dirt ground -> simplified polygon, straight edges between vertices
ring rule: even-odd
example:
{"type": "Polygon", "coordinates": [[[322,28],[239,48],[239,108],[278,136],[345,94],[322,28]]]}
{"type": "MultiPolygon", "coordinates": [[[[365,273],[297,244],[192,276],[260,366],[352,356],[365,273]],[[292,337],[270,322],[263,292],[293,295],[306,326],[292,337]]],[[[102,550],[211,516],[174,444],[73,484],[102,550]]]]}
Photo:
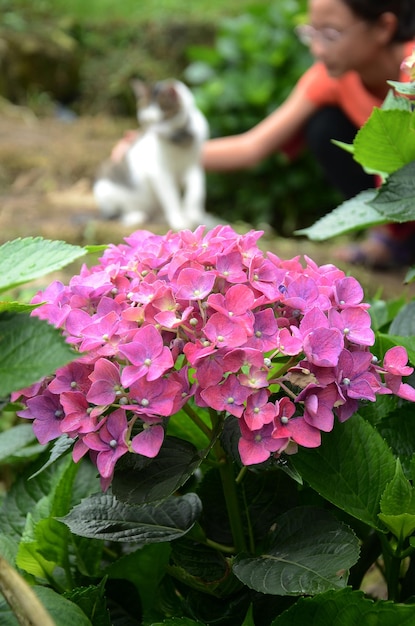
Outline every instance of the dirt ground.
{"type": "MultiPolygon", "coordinates": [[[[0,243],[19,237],[40,236],[51,239],[59,239],[82,245],[100,243],[119,243],[130,231],[116,222],[104,222],[99,216],[90,190],[94,174],[100,162],[107,157],[113,145],[126,128],[126,122],[99,116],[65,121],[57,117],[37,118],[26,109],[2,104],[0,108],[0,243]]],[[[360,279],[369,297],[379,293],[385,298],[404,296],[408,298],[415,296],[415,287],[402,284],[406,269],[392,272],[373,272],[363,268],[353,268],[341,267],[360,279]]],[[[334,262],[333,251],[338,242],[332,241],[317,244],[301,238],[283,239],[266,234],[263,244],[283,258],[290,258],[298,254],[307,254],[318,263],[334,262]]],[[[149,224],[146,228],[165,233],[165,228],[149,224]]]]}

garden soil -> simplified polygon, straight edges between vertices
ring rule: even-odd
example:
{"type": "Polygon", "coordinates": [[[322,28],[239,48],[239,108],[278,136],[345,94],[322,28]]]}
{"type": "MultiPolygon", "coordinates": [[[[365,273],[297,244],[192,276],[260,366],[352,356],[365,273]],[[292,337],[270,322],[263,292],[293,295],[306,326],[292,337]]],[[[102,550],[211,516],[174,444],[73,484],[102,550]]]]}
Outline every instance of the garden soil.
{"type": "MultiPolygon", "coordinates": [[[[130,231],[116,221],[106,222],[99,217],[91,191],[92,182],[98,166],[108,156],[113,145],[128,126],[128,120],[120,120],[104,116],[68,119],[57,116],[37,118],[29,110],[4,103],[0,105],[0,243],[19,237],[40,236],[50,239],[59,239],[79,245],[92,244],[119,243],[130,231]]],[[[403,285],[405,269],[391,272],[373,272],[363,268],[352,268],[338,264],[342,269],[349,271],[361,281],[368,296],[381,295],[384,299],[402,296],[409,298],[415,296],[415,287],[403,285]]],[[[318,263],[334,262],[333,252],[339,244],[338,240],[317,244],[302,238],[278,238],[271,232],[266,232],[260,245],[287,259],[299,254],[307,254],[318,263]]],[[[159,233],[167,232],[163,225],[149,224],[144,227],[159,233]]],[[[250,226],[244,225],[232,225],[243,233],[250,226]]]]}

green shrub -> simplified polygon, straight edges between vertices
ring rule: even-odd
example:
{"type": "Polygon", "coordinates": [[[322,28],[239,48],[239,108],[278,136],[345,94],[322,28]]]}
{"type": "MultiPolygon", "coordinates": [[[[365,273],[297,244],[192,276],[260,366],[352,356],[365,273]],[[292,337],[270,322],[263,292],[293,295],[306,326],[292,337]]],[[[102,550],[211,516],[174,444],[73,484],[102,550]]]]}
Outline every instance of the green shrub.
{"type": "MultiPolygon", "coordinates": [[[[294,33],[294,26],[302,20],[306,10],[306,0],[284,0],[266,6],[257,6],[237,18],[225,19],[219,24],[215,46],[189,46],[188,54],[191,61],[184,74],[184,78],[192,87],[199,105],[208,118],[213,137],[243,132],[257,123],[283,102],[298,79],[312,61],[310,54],[298,41],[294,33]]],[[[208,206],[213,212],[230,221],[243,220],[257,225],[263,222],[270,224],[280,233],[291,234],[293,229],[307,225],[339,201],[338,195],[328,189],[320,171],[309,154],[303,154],[293,163],[277,153],[246,174],[241,185],[241,173],[208,174],[208,206]]]]}

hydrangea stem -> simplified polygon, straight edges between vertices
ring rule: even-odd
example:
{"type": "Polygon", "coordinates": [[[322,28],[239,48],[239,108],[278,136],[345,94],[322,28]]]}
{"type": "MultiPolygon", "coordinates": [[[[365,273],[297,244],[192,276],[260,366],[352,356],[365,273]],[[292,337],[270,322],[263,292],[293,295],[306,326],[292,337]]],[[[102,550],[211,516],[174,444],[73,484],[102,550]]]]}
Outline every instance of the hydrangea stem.
{"type": "MultiPolygon", "coordinates": [[[[240,502],[238,495],[238,486],[235,478],[234,465],[221,446],[219,439],[217,439],[213,447],[218,462],[224,497],[234,545],[237,552],[247,552],[247,544],[243,524],[240,502]]],[[[210,411],[213,430],[217,429],[223,419],[214,411],[210,411]]]]}
{"type": "Polygon", "coordinates": [[[212,431],[203,421],[188,403],[186,403],[183,408],[183,410],[194,423],[195,425],[199,427],[202,432],[206,435],[209,440],[212,438],[212,431]]]}
{"type": "Polygon", "coordinates": [[[221,460],[219,467],[222,484],[227,511],[234,543],[237,552],[247,552],[247,545],[242,522],[242,518],[239,500],[237,490],[237,485],[235,479],[233,463],[224,455],[221,460]]]}

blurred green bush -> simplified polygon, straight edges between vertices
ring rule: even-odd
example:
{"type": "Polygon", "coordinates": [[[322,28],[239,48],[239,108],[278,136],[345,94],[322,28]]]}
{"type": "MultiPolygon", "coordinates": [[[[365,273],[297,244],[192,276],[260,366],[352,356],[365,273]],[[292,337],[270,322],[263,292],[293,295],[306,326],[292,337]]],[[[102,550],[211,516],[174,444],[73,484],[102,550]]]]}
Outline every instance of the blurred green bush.
{"type": "MultiPolygon", "coordinates": [[[[236,18],[225,19],[220,22],[214,46],[192,46],[188,48],[190,63],[184,73],[184,79],[192,87],[199,105],[208,119],[213,137],[239,133],[250,128],[275,109],[287,96],[300,76],[311,63],[312,59],[307,49],[299,43],[294,33],[294,26],[305,18],[307,0],[277,0],[266,6],[256,6],[236,18]]],[[[269,224],[280,234],[289,235],[296,229],[309,224],[339,203],[340,199],[337,193],[330,189],[310,155],[303,153],[292,163],[283,154],[275,154],[250,171],[230,173],[208,173],[208,208],[223,219],[233,222],[241,220],[254,225],[269,224]]]]}

